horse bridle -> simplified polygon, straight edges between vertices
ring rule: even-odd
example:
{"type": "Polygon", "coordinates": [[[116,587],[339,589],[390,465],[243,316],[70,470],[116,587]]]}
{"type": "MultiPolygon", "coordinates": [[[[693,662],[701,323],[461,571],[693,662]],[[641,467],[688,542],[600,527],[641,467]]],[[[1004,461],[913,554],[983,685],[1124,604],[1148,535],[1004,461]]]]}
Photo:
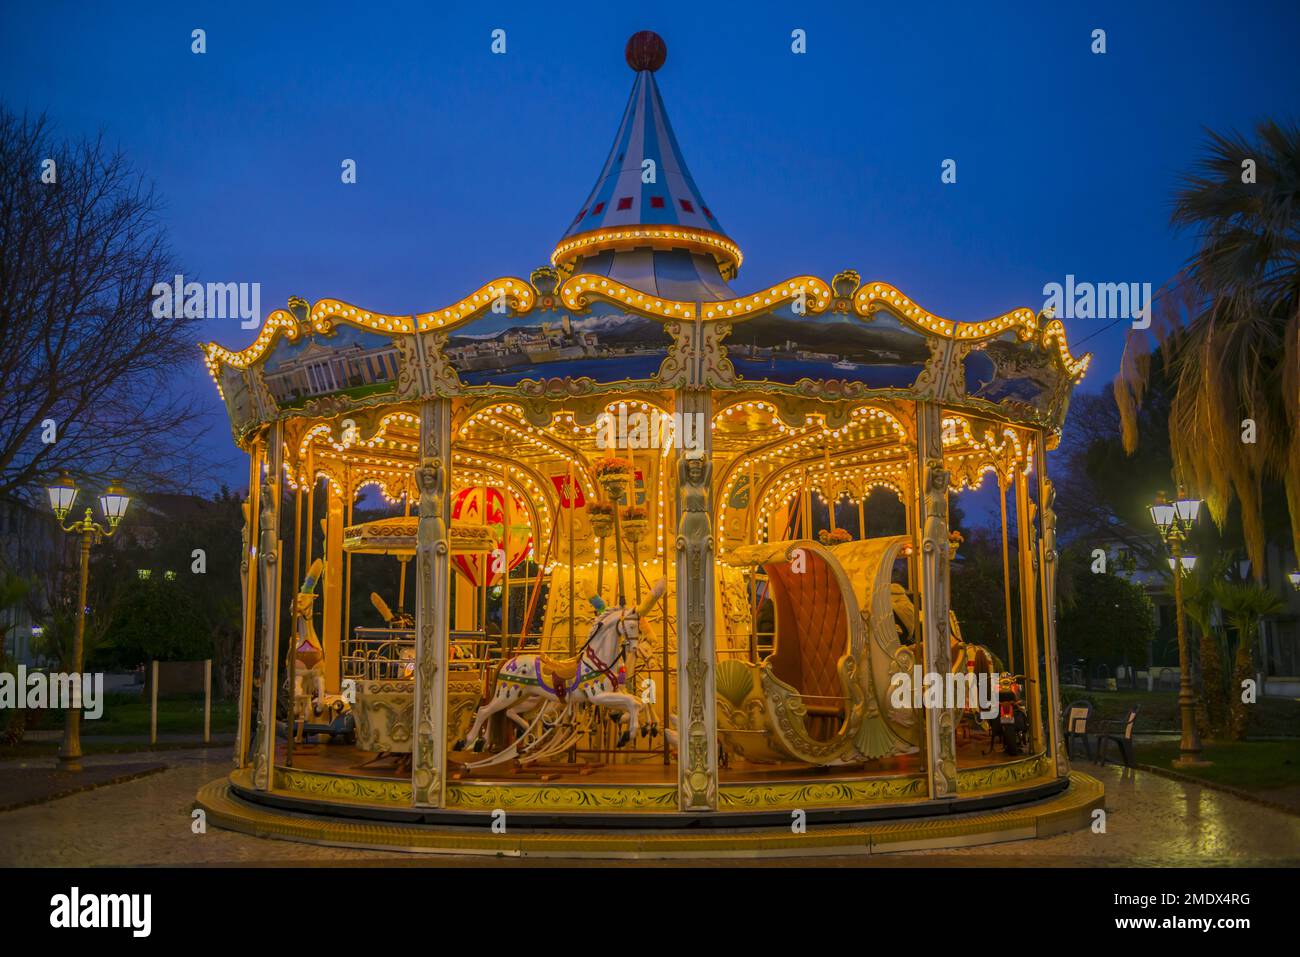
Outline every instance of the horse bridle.
{"type": "Polygon", "coordinates": [[[617,689],[618,683],[617,677],[612,673],[612,668],[625,658],[627,650],[627,644],[631,639],[626,630],[625,624],[629,614],[639,618],[638,612],[634,608],[630,611],[624,609],[618,619],[616,626],[616,632],[621,638],[618,653],[614,659],[607,664],[601,661],[589,647],[598,630],[594,628],[578,654],[585,656],[594,663],[598,671],[610,679],[617,689]]]}

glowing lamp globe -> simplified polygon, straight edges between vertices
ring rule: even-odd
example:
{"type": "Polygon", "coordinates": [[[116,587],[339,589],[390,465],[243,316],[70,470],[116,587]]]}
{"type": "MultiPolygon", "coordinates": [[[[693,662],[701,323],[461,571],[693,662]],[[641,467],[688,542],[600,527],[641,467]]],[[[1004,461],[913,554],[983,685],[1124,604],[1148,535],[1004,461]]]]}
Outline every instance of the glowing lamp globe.
{"type": "Polygon", "coordinates": [[[1176,509],[1174,505],[1167,502],[1164,492],[1159,492],[1155,503],[1148,508],[1153,522],[1162,535],[1166,534],[1172,526],[1176,517],[1176,509]]]}
{"type": "Polygon", "coordinates": [[[111,527],[115,528],[123,517],[129,504],[130,499],[119,483],[113,481],[99,499],[101,509],[111,527]]]}
{"type": "Polygon", "coordinates": [[[74,502],[78,493],[75,483],[65,470],[57,480],[46,487],[51,507],[59,521],[63,521],[74,502]]]}
{"type": "Polygon", "coordinates": [[[1201,504],[1201,500],[1181,497],[1173,503],[1178,522],[1185,529],[1190,529],[1196,522],[1201,504]]]}

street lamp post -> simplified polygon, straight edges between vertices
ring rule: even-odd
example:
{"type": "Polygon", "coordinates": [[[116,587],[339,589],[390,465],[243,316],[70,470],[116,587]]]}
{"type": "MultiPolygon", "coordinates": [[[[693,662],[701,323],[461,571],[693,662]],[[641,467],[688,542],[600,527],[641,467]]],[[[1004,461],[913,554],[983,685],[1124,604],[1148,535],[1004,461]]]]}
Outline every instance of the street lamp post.
{"type": "MultiPolygon", "coordinates": [[[[90,507],[86,508],[84,517],[67,526],[62,525],[78,494],[77,486],[65,471],[59,479],[46,488],[50,504],[63,531],[80,535],[78,602],[72,660],[72,669],[75,680],[80,684],[83,662],[85,619],[87,600],[90,547],[95,541],[113,534],[124,515],[130,499],[118,483],[112,482],[99,499],[101,509],[107,522],[107,528],[95,522],[90,507]]],[[[65,720],[64,734],[59,756],[62,769],[70,771],[81,771],[80,712],[70,701],[65,720]]]]}
{"type": "Polygon", "coordinates": [[[1173,764],[1180,767],[1201,766],[1211,763],[1201,759],[1201,745],[1195,719],[1195,697],[1193,693],[1183,606],[1183,577],[1194,565],[1195,557],[1183,555],[1183,543],[1195,523],[1201,504],[1200,500],[1186,497],[1180,486],[1178,499],[1171,503],[1167,501],[1163,491],[1158,493],[1156,502],[1148,508],[1153,521],[1170,550],[1173,575],[1177,637],[1180,660],[1180,688],[1178,697],[1181,719],[1180,756],[1173,764]]]}

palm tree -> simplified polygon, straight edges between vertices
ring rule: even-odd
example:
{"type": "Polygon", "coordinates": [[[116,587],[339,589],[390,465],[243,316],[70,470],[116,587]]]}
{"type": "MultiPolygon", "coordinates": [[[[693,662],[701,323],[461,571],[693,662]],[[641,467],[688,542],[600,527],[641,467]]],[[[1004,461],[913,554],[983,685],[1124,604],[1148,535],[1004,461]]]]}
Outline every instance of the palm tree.
{"type": "Polygon", "coordinates": [[[1203,562],[1198,564],[1196,572],[1185,577],[1183,586],[1184,612],[1196,625],[1199,632],[1199,655],[1201,682],[1201,715],[1203,719],[1202,738],[1212,737],[1225,726],[1227,715],[1221,637],[1215,614],[1218,604],[1217,580],[1221,577],[1222,563],[1203,562]]]}
{"type": "Polygon", "coordinates": [[[1273,592],[1258,584],[1217,582],[1215,589],[1219,603],[1238,637],[1229,703],[1230,711],[1230,731],[1235,740],[1244,740],[1248,718],[1248,710],[1242,692],[1244,682],[1254,677],[1254,648],[1261,619],[1284,610],[1285,603],[1273,592]]]}
{"type": "MultiPolygon", "coordinates": [[[[1262,580],[1266,537],[1262,491],[1268,482],[1282,482],[1287,497],[1293,545],[1300,554],[1300,127],[1267,120],[1258,125],[1253,142],[1240,135],[1210,133],[1204,156],[1176,193],[1172,222],[1177,227],[1197,230],[1199,246],[1181,274],[1161,295],[1152,330],[1175,389],[1168,424],[1175,474],[1203,497],[1215,522],[1222,528],[1234,498],[1240,502],[1244,540],[1258,580],[1262,580]],[[1254,441],[1243,441],[1244,420],[1254,421],[1254,441]]],[[[1127,452],[1137,445],[1137,412],[1153,368],[1145,337],[1131,332],[1115,387],[1127,452]]]]}

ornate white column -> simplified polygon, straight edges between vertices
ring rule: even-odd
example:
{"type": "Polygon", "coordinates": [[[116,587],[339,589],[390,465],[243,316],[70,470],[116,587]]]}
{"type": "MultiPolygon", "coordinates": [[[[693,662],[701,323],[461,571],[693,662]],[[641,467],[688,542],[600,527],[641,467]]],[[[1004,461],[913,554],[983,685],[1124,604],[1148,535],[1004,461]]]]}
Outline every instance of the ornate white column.
{"type": "Polygon", "coordinates": [[[717,810],[717,745],[715,683],[714,538],[712,526],[712,408],[711,393],[703,389],[679,390],[677,398],[682,416],[702,416],[703,451],[678,450],[678,528],[676,542],[676,588],[678,639],[678,770],[679,804],[680,810],[717,810]]]}
{"type": "MultiPolygon", "coordinates": [[[[948,507],[949,475],[943,464],[941,408],[934,403],[920,402],[917,406],[916,424],[918,457],[918,510],[921,530],[919,563],[921,632],[924,645],[924,669],[927,674],[947,675],[951,668],[949,625],[949,527],[948,507]]],[[[955,798],[957,793],[955,709],[925,709],[927,771],[931,798],[955,798]]]]}
{"type": "Polygon", "coordinates": [[[279,538],[283,461],[283,424],[277,421],[268,430],[266,455],[267,467],[260,495],[259,579],[262,611],[261,681],[258,718],[258,737],[253,766],[254,786],[260,790],[269,790],[274,782],[272,773],[276,740],[276,700],[278,680],[278,644],[280,612],[280,558],[283,546],[279,538]]]}
{"type": "Polygon", "coordinates": [[[242,507],[244,519],[240,568],[242,592],[242,628],[241,655],[239,661],[238,726],[233,763],[236,769],[244,767],[248,760],[252,731],[252,699],[255,641],[258,624],[257,615],[258,566],[256,544],[259,536],[262,445],[260,441],[255,441],[250,449],[249,491],[247,500],[242,507]]]}
{"type": "Polygon", "coordinates": [[[417,806],[442,807],[445,800],[446,758],[447,662],[449,638],[450,519],[451,439],[451,401],[443,397],[420,402],[420,460],[414,475],[419,492],[415,566],[416,586],[415,738],[412,760],[413,803],[417,806]]]}
{"type": "Polygon", "coordinates": [[[1038,631],[1039,602],[1038,597],[1038,544],[1035,517],[1037,507],[1029,497],[1028,477],[1022,469],[1015,471],[1015,484],[1020,582],[1021,619],[1025,658],[1023,665],[1026,687],[1025,705],[1029,715],[1032,752],[1037,752],[1044,748],[1041,701],[1041,683],[1038,671],[1039,654],[1038,631]]]}
{"type": "Polygon", "coordinates": [[[1062,715],[1059,682],[1059,670],[1056,637],[1056,590],[1058,566],[1058,553],[1056,547],[1056,517],[1054,509],[1055,490],[1046,470],[1046,451],[1041,432],[1036,447],[1042,529],[1040,556],[1043,633],[1042,638],[1045,656],[1049,749],[1049,754],[1054,756],[1057,777],[1068,776],[1070,768],[1068,755],[1064,750],[1061,734],[1062,715]]]}

